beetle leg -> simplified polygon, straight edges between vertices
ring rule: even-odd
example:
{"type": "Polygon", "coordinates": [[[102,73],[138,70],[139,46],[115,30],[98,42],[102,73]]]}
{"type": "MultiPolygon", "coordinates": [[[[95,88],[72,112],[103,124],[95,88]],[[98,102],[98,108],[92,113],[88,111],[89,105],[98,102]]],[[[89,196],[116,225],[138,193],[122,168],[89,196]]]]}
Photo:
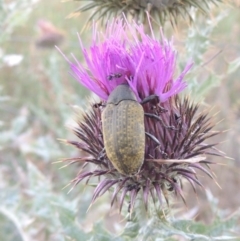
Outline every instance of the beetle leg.
{"type": "Polygon", "coordinates": [[[176,114],[176,112],[174,115],[175,119],[178,123],[179,125],[182,121],[182,119],[180,115],[181,114],[176,114]]]}
{"type": "Polygon", "coordinates": [[[150,113],[145,113],[145,116],[147,116],[151,118],[155,118],[156,120],[160,121],[163,126],[168,129],[176,130],[178,129],[174,126],[168,126],[164,124],[162,118],[161,119],[158,115],[150,113]]]}
{"type": "Polygon", "coordinates": [[[100,152],[98,156],[98,160],[102,160],[106,154],[105,149],[104,147],[101,152],[100,152]]]}
{"type": "Polygon", "coordinates": [[[140,103],[141,104],[143,104],[141,105],[148,103],[148,102],[152,102],[156,105],[151,106],[151,109],[156,109],[161,113],[167,112],[168,110],[163,107],[158,103],[160,103],[160,99],[159,96],[154,94],[155,95],[151,95],[143,99],[140,103]]]}
{"type": "Polygon", "coordinates": [[[161,145],[157,138],[153,135],[147,132],[144,133],[155,142],[160,146],[161,146],[161,145]]]}
{"type": "Polygon", "coordinates": [[[143,100],[139,103],[143,105],[144,104],[150,102],[154,100],[157,101],[158,104],[160,100],[159,101],[159,96],[157,95],[151,95],[147,97],[143,99],[143,100]]]}
{"type": "MultiPolygon", "coordinates": [[[[154,149],[160,148],[159,149],[160,153],[166,158],[168,157],[168,154],[166,152],[162,151],[160,147],[161,145],[161,144],[155,136],[147,132],[144,133],[155,142],[159,145],[154,149]]],[[[153,156],[152,158],[154,159],[153,156]]]]}
{"type": "Polygon", "coordinates": [[[102,103],[104,102],[101,102],[93,104],[94,109],[95,108],[104,107],[107,105],[102,103]]]}
{"type": "Polygon", "coordinates": [[[151,106],[151,110],[159,111],[157,112],[159,113],[165,113],[169,111],[160,105],[157,106],[151,106]]]}
{"type": "Polygon", "coordinates": [[[168,159],[168,154],[162,150],[161,149],[160,147],[156,147],[155,149],[157,149],[160,153],[161,154],[163,159],[168,159]]]}

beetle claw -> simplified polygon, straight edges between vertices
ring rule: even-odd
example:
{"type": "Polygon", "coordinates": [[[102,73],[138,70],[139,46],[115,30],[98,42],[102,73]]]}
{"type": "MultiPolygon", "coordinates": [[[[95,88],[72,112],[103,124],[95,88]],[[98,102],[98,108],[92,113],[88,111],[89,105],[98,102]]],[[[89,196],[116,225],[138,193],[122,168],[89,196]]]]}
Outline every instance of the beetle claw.
{"type": "MultiPolygon", "coordinates": [[[[162,155],[163,159],[168,159],[168,154],[162,150],[161,149],[160,147],[156,147],[155,149],[157,149],[160,153],[162,155]]],[[[154,159],[153,157],[152,159],[154,159]]]]}
{"type": "Polygon", "coordinates": [[[165,128],[177,131],[178,130],[180,130],[174,126],[165,126],[165,128]]]}
{"type": "Polygon", "coordinates": [[[95,108],[104,107],[107,105],[102,103],[104,102],[101,102],[93,104],[94,109],[95,108]]]}
{"type": "Polygon", "coordinates": [[[161,113],[165,113],[169,111],[160,105],[158,105],[159,111],[161,113]]]}

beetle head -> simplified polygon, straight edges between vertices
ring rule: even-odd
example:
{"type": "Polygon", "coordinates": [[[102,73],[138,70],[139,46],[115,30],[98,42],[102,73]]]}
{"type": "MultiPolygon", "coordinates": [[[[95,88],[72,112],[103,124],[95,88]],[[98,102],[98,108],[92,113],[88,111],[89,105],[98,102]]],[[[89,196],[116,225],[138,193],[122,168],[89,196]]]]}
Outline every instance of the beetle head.
{"type": "Polygon", "coordinates": [[[108,104],[113,104],[117,105],[120,102],[124,100],[130,100],[137,101],[137,99],[135,95],[131,89],[128,84],[120,84],[113,90],[109,96],[107,103],[108,104]]]}

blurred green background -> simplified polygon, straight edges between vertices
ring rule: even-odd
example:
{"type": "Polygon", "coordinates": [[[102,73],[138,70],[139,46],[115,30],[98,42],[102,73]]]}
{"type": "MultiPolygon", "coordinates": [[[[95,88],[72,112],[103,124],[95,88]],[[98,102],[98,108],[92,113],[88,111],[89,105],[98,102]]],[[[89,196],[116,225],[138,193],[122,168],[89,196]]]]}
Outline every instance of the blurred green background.
{"type": "MultiPolygon", "coordinates": [[[[109,196],[104,194],[86,214],[94,188],[80,184],[68,194],[70,186],[63,189],[75,176],[81,167],[76,165],[61,169],[62,163],[52,163],[62,159],[80,155],[77,150],[60,142],[58,139],[75,138],[67,127],[74,115],[75,106],[85,107],[88,103],[90,93],[81,87],[69,74],[69,68],[67,63],[55,48],[56,43],[68,57],[72,52],[80,61],[82,58],[76,33],[79,32],[85,46],[89,46],[91,38],[91,28],[83,29],[88,13],[81,14],[75,18],[66,17],[79,6],[79,2],[61,2],[57,0],[24,0],[14,1],[6,0],[0,3],[0,117],[0,241],[35,240],[39,241],[56,240],[87,240],[85,235],[93,230],[104,235],[103,227],[114,234],[121,232],[125,222],[124,218],[117,213],[117,208],[110,209],[109,196]]],[[[201,178],[206,187],[208,195],[202,190],[198,190],[198,198],[186,188],[187,209],[179,198],[180,215],[211,223],[215,212],[213,206],[224,212],[227,216],[238,211],[240,204],[240,158],[240,79],[240,10],[238,1],[228,5],[215,6],[208,17],[193,13],[197,19],[193,25],[181,19],[177,28],[173,29],[170,25],[166,25],[165,32],[168,37],[174,35],[174,40],[178,54],[178,70],[182,69],[187,60],[193,59],[196,65],[187,77],[189,87],[186,93],[197,101],[201,101],[203,108],[215,108],[210,113],[218,124],[215,129],[226,131],[215,141],[222,142],[218,147],[234,160],[219,158],[211,158],[211,160],[225,164],[212,166],[221,188],[205,176],[201,178]]]]}

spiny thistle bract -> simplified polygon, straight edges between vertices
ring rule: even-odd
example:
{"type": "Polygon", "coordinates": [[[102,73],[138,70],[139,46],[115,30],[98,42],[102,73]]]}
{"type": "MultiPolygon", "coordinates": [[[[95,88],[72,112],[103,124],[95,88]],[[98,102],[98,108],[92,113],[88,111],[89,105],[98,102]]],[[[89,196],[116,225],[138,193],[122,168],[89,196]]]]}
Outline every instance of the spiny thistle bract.
{"type": "MultiPolygon", "coordinates": [[[[109,19],[109,18],[118,16],[124,13],[126,17],[130,16],[136,20],[142,23],[147,23],[147,18],[146,11],[150,14],[151,18],[160,23],[160,24],[164,24],[165,20],[170,20],[172,24],[177,24],[177,18],[180,16],[191,21],[193,21],[189,10],[193,7],[200,10],[201,12],[206,13],[210,10],[210,4],[216,4],[223,1],[219,0],[161,0],[130,0],[126,1],[120,0],[92,0],[75,10],[75,13],[79,12],[83,12],[89,10],[94,10],[89,18],[89,22],[94,18],[103,20],[103,22],[109,19]]],[[[85,0],[77,0],[81,2],[85,2],[85,0]]]]}
{"type": "Polygon", "coordinates": [[[109,190],[114,188],[111,205],[120,197],[120,211],[127,196],[130,200],[128,209],[132,211],[137,197],[141,195],[147,210],[149,198],[158,199],[161,204],[164,199],[168,202],[168,194],[173,192],[183,198],[182,189],[183,179],[187,180],[195,191],[195,185],[203,186],[198,179],[195,169],[199,169],[213,178],[208,166],[210,162],[206,160],[206,155],[222,155],[215,147],[216,144],[205,144],[206,140],[218,134],[220,132],[212,132],[213,125],[210,118],[203,112],[198,113],[198,105],[193,104],[188,98],[179,99],[178,93],[186,87],[183,78],[191,67],[191,63],[187,64],[184,70],[176,79],[172,78],[175,70],[176,53],[173,49],[172,42],[168,42],[162,35],[162,43],[155,39],[153,32],[151,37],[145,34],[142,25],[130,24],[126,21],[119,20],[109,24],[105,34],[99,33],[95,28],[93,43],[89,50],[84,49],[82,42],[81,47],[87,66],[86,68],[76,60],[72,62],[66,58],[70,65],[72,75],[84,86],[98,95],[102,99],[101,103],[93,103],[91,109],[78,119],[73,129],[80,141],[66,141],[87,154],[78,158],[70,158],[66,160],[70,163],[80,162],[85,164],[72,182],[76,184],[84,180],[88,181],[94,177],[100,177],[99,182],[93,194],[92,202],[109,190]],[[138,103],[150,95],[156,95],[158,98],[143,104],[144,113],[149,113],[143,118],[146,132],[144,161],[139,171],[133,175],[120,174],[114,167],[106,154],[102,130],[102,113],[109,95],[119,84],[127,84],[136,96],[138,103]],[[94,164],[94,170],[89,170],[85,167],[90,163],[94,164]]]}

